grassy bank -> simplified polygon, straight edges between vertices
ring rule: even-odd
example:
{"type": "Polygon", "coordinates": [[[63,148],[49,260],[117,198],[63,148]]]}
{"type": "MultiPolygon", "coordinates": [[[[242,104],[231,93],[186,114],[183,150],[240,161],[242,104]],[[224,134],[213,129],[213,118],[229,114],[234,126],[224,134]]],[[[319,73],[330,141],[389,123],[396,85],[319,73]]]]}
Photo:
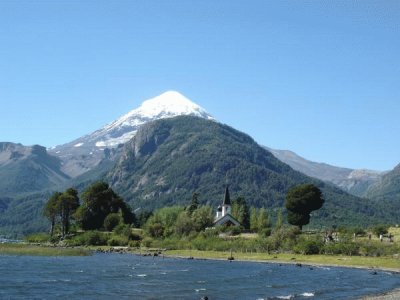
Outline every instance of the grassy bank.
{"type": "MultiPolygon", "coordinates": [[[[386,269],[393,271],[400,272],[400,259],[393,257],[374,257],[352,256],[319,255],[280,254],[254,253],[249,253],[233,252],[232,255],[236,260],[269,262],[284,263],[300,263],[314,265],[322,265],[337,266],[386,269]]],[[[221,259],[225,260],[230,256],[230,252],[216,251],[181,250],[169,250],[164,253],[169,256],[184,257],[191,257],[203,259],[221,259]]]]}
{"type": "Polygon", "coordinates": [[[71,248],[51,247],[35,245],[25,244],[0,244],[0,255],[21,255],[44,256],[85,256],[90,255],[90,251],[80,248],[71,248]]]}

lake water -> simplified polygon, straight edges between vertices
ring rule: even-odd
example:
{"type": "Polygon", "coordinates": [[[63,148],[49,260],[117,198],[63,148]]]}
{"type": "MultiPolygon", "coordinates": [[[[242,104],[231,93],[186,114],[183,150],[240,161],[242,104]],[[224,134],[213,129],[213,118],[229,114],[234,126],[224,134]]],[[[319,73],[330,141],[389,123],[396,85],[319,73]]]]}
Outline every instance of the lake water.
{"type": "Polygon", "coordinates": [[[374,275],[370,270],[322,267],[316,267],[259,263],[177,259],[157,257],[144,257],[126,254],[96,254],[88,257],[41,257],[19,256],[0,256],[0,299],[200,299],[206,295],[211,300],[222,299],[356,299],[363,295],[377,293],[393,289],[400,286],[400,275],[379,271],[374,275]]]}

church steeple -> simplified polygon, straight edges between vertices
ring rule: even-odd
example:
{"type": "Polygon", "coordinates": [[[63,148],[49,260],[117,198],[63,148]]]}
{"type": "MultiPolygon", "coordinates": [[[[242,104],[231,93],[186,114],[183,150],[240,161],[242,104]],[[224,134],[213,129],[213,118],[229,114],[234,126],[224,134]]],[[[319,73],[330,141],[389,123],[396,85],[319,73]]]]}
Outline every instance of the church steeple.
{"type": "Polygon", "coordinates": [[[229,186],[226,186],[224,198],[223,203],[223,205],[229,205],[230,207],[231,203],[229,191],[229,186]]]}
{"type": "Polygon", "coordinates": [[[230,225],[236,226],[240,226],[240,224],[231,214],[231,202],[229,190],[229,186],[227,185],[226,185],[224,198],[223,201],[222,205],[219,205],[217,209],[216,216],[214,223],[214,225],[219,225],[232,226],[230,225]]]}
{"type": "Polygon", "coordinates": [[[222,206],[222,216],[224,216],[231,213],[231,203],[229,191],[229,186],[226,186],[225,193],[222,206]]]}

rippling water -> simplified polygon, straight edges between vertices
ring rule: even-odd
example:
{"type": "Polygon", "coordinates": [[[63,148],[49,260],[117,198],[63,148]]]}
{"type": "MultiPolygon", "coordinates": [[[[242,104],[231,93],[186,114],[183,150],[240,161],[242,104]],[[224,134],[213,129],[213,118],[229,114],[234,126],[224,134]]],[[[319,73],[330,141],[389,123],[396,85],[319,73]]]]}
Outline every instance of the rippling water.
{"type": "Polygon", "coordinates": [[[200,299],[206,295],[211,300],[220,299],[356,299],[363,295],[383,292],[400,286],[400,275],[379,271],[375,276],[368,270],[340,268],[315,267],[259,263],[176,259],[156,257],[143,257],[131,255],[109,254],[96,254],[88,257],[40,257],[18,256],[0,256],[0,299],[147,299],[200,299]]]}

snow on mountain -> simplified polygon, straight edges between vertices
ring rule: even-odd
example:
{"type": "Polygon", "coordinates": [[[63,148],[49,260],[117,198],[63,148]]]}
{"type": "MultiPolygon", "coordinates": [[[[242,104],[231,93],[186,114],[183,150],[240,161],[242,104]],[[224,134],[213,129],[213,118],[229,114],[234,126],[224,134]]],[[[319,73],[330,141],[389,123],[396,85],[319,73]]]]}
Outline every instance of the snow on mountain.
{"type": "Polygon", "coordinates": [[[131,111],[93,133],[84,136],[64,145],[57,146],[49,150],[52,154],[61,158],[64,163],[64,171],[71,176],[77,176],[89,170],[107,155],[111,153],[107,150],[107,154],[102,152],[106,149],[113,149],[114,153],[120,144],[124,144],[134,137],[139,127],[148,122],[160,119],[169,118],[182,115],[189,115],[196,116],[210,120],[215,119],[201,107],[190,100],[178,92],[174,91],[168,91],[156,97],[144,101],[141,106],[131,111]]]}
{"type": "Polygon", "coordinates": [[[113,122],[105,126],[101,129],[93,133],[92,136],[97,139],[96,146],[99,147],[113,147],[127,142],[136,134],[136,128],[150,121],[184,115],[191,115],[209,119],[214,119],[205,110],[198,105],[194,103],[178,92],[174,91],[168,91],[154,98],[144,101],[140,107],[129,112],[113,122]],[[135,131],[131,129],[135,127],[135,131]]]}

